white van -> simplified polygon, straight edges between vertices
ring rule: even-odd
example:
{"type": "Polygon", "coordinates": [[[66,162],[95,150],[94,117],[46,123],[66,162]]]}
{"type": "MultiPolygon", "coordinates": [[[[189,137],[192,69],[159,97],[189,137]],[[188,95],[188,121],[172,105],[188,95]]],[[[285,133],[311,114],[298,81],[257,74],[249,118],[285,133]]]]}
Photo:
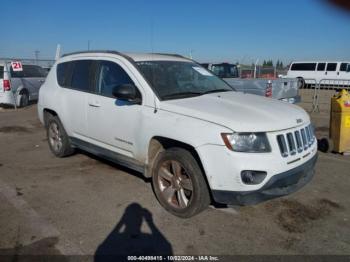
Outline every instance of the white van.
{"type": "Polygon", "coordinates": [[[347,80],[343,81],[345,86],[350,86],[350,62],[329,62],[322,61],[320,62],[295,62],[291,63],[290,67],[287,73],[287,78],[299,78],[304,79],[306,84],[323,83],[334,85],[338,85],[340,80],[347,80]]]}
{"type": "Polygon", "coordinates": [[[0,105],[15,105],[20,107],[24,107],[28,105],[30,101],[37,100],[38,98],[39,90],[41,86],[45,80],[47,73],[44,69],[37,65],[23,64],[23,71],[12,71],[11,63],[7,62],[0,62],[0,105]]]}

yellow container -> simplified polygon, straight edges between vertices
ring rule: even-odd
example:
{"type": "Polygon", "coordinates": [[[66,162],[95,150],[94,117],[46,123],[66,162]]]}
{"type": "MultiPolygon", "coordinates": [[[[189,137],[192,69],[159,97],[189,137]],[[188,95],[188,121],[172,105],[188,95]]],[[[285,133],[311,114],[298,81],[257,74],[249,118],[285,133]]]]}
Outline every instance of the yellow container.
{"type": "Polygon", "coordinates": [[[350,153],[350,95],[347,91],[343,89],[331,99],[331,108],[330,131],[330,138],[332,139],[335,152],[344,153],[350,153]]]}

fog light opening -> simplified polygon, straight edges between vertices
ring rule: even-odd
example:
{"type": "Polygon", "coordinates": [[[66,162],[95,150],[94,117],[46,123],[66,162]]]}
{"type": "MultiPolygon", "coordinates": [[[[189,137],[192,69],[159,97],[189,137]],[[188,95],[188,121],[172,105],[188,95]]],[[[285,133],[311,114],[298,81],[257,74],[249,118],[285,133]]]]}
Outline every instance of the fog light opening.
{"type": "Polygon", "coordinates": [[[241,178],[243,182],[243,183],[247,184],[252,185],[260,184],[265,178],[267,174],[266,172],[262,171],[245,170],[241,172],[241,178]]]}

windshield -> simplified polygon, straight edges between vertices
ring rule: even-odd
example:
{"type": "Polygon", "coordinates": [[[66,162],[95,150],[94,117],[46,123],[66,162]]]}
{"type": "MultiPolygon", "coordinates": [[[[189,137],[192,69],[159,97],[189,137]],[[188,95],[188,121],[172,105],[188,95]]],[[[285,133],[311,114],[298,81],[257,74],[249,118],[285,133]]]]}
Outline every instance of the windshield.
{"type": "Polygon", "coordinates": [[[216,75],[221,78],[238,78],[239,76],[238,69],[236,65],[228,64],[213,64],[211,68],[211,71],[216,75]]]}
{"type": "Polygon", "coordinates": [[[138,67],[161,100],[175,99],[203,95],[209,93],[231,91],[235,90],[226,83],[202,67],[195,63],[190,62],[172,61],[143,61],[141,62],[137,62],[138,67]]]}

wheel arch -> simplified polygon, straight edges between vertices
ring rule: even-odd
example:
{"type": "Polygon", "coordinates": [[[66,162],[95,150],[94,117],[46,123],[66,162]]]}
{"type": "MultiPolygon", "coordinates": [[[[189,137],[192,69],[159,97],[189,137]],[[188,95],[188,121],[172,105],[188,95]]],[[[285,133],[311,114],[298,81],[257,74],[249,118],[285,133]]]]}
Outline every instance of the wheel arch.
{"type": "Polygon", "coordinates": [[[190,152],[197,162],[201,170],[205,180],[210,193],[210,197],[212,198],[209,184],[204,167],[203,166],[201,159],[196,149],[191,145],[178,140],[160,136],[155,136],[153,137],[152,137],[149,143],[148,149],[147,162],[148,163],[146,166],[144,175],[148,178],[152,177],[152,172],[153,166],[157,157],[159,153],[167,149],[176,147],[185,149],[186,150],[190,152]]]}
{"type": "Polygon", "coordinates": [[[58,116],[58,114],[53,110],[48,108],[44,108],[43,110],[43,114],[44,118],[43,117],[45,127],[47,126],[47,122],[49,114],[50,115],[54,116],[58,116]]]}

